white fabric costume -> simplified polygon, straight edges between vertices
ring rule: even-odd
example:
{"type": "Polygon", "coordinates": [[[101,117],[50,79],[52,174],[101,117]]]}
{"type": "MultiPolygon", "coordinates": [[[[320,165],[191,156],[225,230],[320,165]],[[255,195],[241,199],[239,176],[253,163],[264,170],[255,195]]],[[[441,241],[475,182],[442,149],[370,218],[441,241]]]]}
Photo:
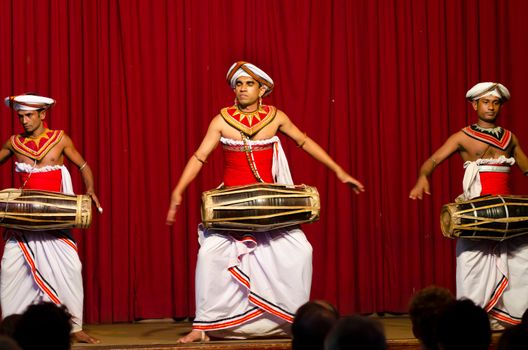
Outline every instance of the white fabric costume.
{"type": "MultiPolygon", "coordinates": [[[[469,298],[482,307],[495,319],[508,324],[519,324],[524,311],[528,308],[528,236],[522,236],[499,242],[484,240],[458,239],[456,247],[457,261],[456,281],[457,289],[457,298],[469,298]]],[[[482,188],[479,173],[484,172],[509,172],[510,166],[515,163],[513,158],[501,157],[497,159],[480,159],[474,162],[465,162],[466,171],[463,182],[464,194],[460,196],[462,200],[468,200],[480,196],[482,188]]]]}
{"type": "MultiPolygon", "coordinates": [[[[210,335],[226,338],[245,338],[258,336],[285,335],[289,333],[289,325],[297,308],[309,300],[312,271],[312,247],[301,230],[297,227],[255,234],[221,234],[199,226],[198,235],[200,246],[196,271],[196,316],[193,326],[195,330],[207,331],[210,335]]],[[[267,140],[249,141],[251,146],[274,144],[273,177],[277,183],[293,184],[287,162],[278,137],[267,140]]],[[[222,138],[222,144],[243,146],[243,142],[222,138]]]]}
{"type": "MultiPolygon", "coordinates": [[[[66,306],[71,314],[73,323],[72,332],[82,331],[83,297],[83,289],[81,269],[81,263],[77,251],[77,247],[69,231],[65,230],[49,231],[44,232],[7,229],[4,235],[6,242],[1,264],[0,281],[0,298],[3,316],[23,313],[29,305],[44,301],[49,301],[66,306]]],[[[66,166],[48,166],[40,168],[33,168],[30,164],[16,163],[15,171],[31,173],[61,170],[62,180],[62,193],[73,194],[71,178],[66,166]]]]}

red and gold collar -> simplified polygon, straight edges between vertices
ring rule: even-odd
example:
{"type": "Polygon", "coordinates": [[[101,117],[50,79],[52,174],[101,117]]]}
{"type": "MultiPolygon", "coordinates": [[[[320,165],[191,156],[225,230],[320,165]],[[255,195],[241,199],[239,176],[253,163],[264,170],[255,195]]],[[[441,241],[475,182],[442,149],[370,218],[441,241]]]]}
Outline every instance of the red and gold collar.
{"type": "Polygon", "coordinates": [[[44,132],[35,138],[25,137],[22,135],[13,135],[10,140],[14,151],[35,160],[39,161],[61,140],[64,134],[64,130],[54,130],[46,129],[44,132]]]}
{"type": "Polygon", "coordinates": [[[489,129],[483,128],[477,125],[478,124],[474,124],[461,129],[466,135],[490,145],[498,148],[502,150],[506,150],[510,144],[512,137],[512,133],[508,130],[501,127],[497,127],[489,129]]]}
{"type": "Polygon", "coordinates": [[[221,110],[221,115],[225,121],[238,130],[250,136],[254,135],[273,120],[276,114],[276,110],[275,106],[265,105],[253,112],[249,113],[241,112],[236,106],[226,107],[221,110]]]}

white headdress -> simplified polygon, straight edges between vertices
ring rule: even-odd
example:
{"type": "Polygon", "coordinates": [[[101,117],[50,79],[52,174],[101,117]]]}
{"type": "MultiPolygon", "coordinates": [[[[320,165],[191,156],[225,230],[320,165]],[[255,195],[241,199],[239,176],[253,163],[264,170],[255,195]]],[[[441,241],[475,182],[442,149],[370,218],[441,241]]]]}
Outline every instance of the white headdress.
{"type": "Polygon", "coordinates": [[[486,96],[495,96],[499,98],[504,102],[510,99],[510,94],[507,88],[503,85],[499,83],[489,82],[482,82],[475,85],[469,90],[467,91],[466,95],[466,99],[471,101],[475,101],[486,96]]]}
{"type": "Polygon", "coordinates": [[[273,90],[274,84],[273,80],[263,71],[261,69],[250,63],[242,61],[240,61],[233,64],[229,70],[227,74],[226,79],[228,83],[233,88],[235,87],[236,81],[240,76],[250,77],[258,81],[261,85],[265,87],[266,91],[263,96],[267,96],[273,90]]]}
{"type": "Polygon", "coordinates": [[[12,108],[17,111],[22,110],[31,111],[43,109],[45,110],[50,108],[55,104],[55,100],[47,97],[29,94],[22,94],[24,95],[13,96],[9,96],[5,98],[5,103],[8,107],[12,108]]]}

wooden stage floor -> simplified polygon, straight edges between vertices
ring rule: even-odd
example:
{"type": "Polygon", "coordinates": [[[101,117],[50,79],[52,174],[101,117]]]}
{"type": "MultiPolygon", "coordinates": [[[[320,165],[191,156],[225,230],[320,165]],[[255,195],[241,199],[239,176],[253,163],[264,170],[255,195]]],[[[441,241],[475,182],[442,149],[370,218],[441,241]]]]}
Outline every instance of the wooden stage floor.
{"type": "MultiPolygon", "coordinates": [[[[101,344],[94,345],[82,344],[74,344],[73,349],[78,350],[96,350],[140,349],[159,350],[182,349],[190,350],[194,349],[223,350],[249,349],[254,350],[259,349],[290,350],[290,339],[274,339],[243,341],[233,340],[213,341],[205,343],[181,344],[176,344],[176,340],[191,330],[191,324],[187,322],[175,322],[171,320],[150,320],[133,323],[108,324],[100,325],[85,325],[85,330],[102,341],[101,344]]],[[[379,319],[384,326],[390,350],[420,350],[419,342],[412,335],[410,319],[406,316],[390,316],[382,317],[372,316],[379,319]]],[[[494,334],[494,344],[500,334],[494,334]]]]}

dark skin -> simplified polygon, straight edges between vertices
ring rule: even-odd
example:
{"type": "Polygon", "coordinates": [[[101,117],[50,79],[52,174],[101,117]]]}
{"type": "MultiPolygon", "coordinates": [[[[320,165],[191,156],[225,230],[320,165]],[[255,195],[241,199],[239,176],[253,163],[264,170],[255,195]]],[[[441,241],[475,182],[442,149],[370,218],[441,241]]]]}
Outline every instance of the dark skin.
{"type": "MultiPolygon", "coordinates": [[[[196,159],[206,160],[219,143],[221,137],[237,140],[242,140],[240,132],[228,124],[221,115],[217,115],[213,119],[201,144],[195,153],[196,157],[190,158],[177,184],[172,193],[166,220],[167,225],[172,225],[175,220],[175,215],[181,204],[183,193],[187,187],[191,183],[201,170],[203,163],[196,159]]],[[[253,139],[258,140],[271,138],[279,132],[287,136],[297,144],[302,145],[302,149],[334,172],[337,178],[343,183],[349,185],[356,194],[364,192],[364,187],[362,183],[350,175],[331,158],[324,149],[297,128],[284,112],[278,110],[275,119],[263,128],[253,139]]],[[[239,109],[243,112],[252,112],[258,109],[259,100],[267,90],[251,77],[239,77],[236,82],[234,89],[239,109]]],[[[193,330],[178,340],[179,343],[188,343],[198,341],[209,341],[207,333],[197,330],[193,330]]]]}
{"type": "MultiPolygon", "coordinates": [[[[17,162],[28,164],[32,166],[40,167],[58,165],[63,165],[65,157],[80,168],[85,164],[85,160],[76,149],[70,137],[65,134],[59,143],[52,148],[41,160],[36,162],[32,159],[24,155],[15,152],[9,139],[0,150],[0,164],[3,164],[14,155],[17,162]]],[[[18,110],[17,115],[20,123],[25,130],[24,137],[33,138],[38,138],[46,129],[43,122],[46,115],[46,111],[30,111],[18,110]]],[[[90,196],[101,213],[102,210],[98,199],[94,192],[94,184],[93,173],[87,163],[80,171],[86,188],[86,194],[90,196]]],[[[82,330],[71,334],[74,341],[93,344],[101,343],[99,340],[90,336],[82,330]]]]}
{"type": "MultiPolygon", "coordinates": [[[[502,150],[470,137],[461,131],[459,131],[448,138],[446,142],[437,150],[433,153],[431,157],[422,164],[417,182],[409,194],[409,198],[414,199],[422,199],[424,193],[430,196],[430,187],[428,178],[439,164],[455,153],[459,153],[464,161],[475,161],[483,157],[495,159],[501,156],[510,157],[514,157],[517,165],[525,175],[528,170],[528,158],[522,149],[516,136],[512,134],[512,140],[507,149],[502,150]]],[[[502,107],[502,102],[497,96],[487,96],[471,103],[477,114],[478,118],[477,125],[486,128],[492,128],[496,127],[496,121],[502,107]]]]}

